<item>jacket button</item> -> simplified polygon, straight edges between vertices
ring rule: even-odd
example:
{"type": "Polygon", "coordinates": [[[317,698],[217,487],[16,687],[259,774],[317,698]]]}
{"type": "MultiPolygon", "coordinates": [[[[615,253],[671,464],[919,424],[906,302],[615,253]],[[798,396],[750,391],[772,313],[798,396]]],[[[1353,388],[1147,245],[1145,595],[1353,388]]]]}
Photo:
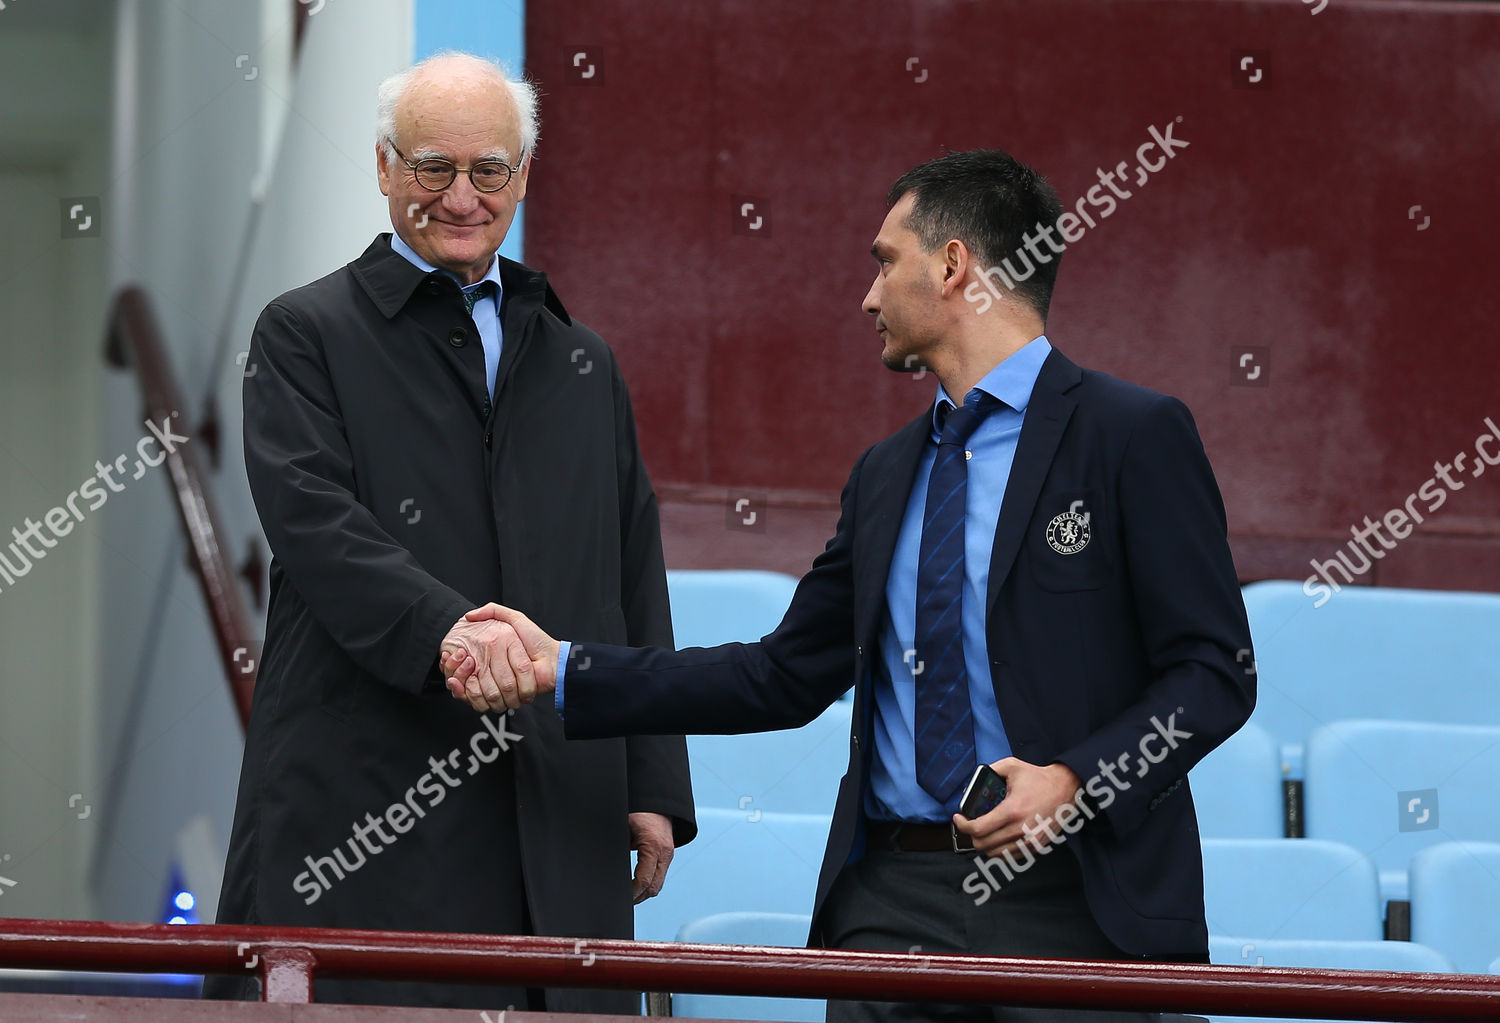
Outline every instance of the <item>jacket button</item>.
{"type": "Polygon", "coordinates": [[[485,417],[489,416],[492,407],[490,401],[485,401],[482,406],[482,413],[485,417]]]}
{"type": "Polygon", "coordinates": [[[449,342],[453,347],[458,348],[463,347],[467,342],[467,337],[466,332],[461,329],[456,329],[449,334],[449,342]]]}
{"type": "Polygon", "coordinates": [[[485,447],[489,450],[492,446],[492,433],[487,432],[484,439],[485,447]]]}

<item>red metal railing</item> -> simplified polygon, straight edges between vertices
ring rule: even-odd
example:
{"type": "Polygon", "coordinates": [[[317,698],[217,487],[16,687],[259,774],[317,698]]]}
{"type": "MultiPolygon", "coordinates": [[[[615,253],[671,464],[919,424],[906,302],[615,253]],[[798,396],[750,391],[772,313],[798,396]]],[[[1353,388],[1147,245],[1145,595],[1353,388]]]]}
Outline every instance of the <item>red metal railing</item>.
{"type": "Polygon", "coordinates": [[[561,938],[209,925],[197,926],[9,919],[0,926],[0,968],[197,973],[258,973],[265,1000],[286,1003],[310,1002],[314,976],[365,976],[433,982],[510,982],[539,987],[571,987],[903,1001],[972,1002],[1051,1007],[1397,1020],[1494,1020],[1500,1017],[1500,976],[1043,960],[952,955],[927,955],[561,938]]]}
{"type": "MultiPolygon", "coordinates": [[[[190,545],[191,563],[210,615],[224,673],[231,687],[242,725],[248,722],[259,651],[246,606],[219,539],[222,534],[196,450],[192,441],[166,453],[166,464],[181,524],[190,545]]],[[[126,287],[118,293],[109,316],[106,355],[112,365],[123,368],[133,364],[142,390],[147,420],[167,423],[184,435],[195,436],[184,411],[185,405],[170,366],[147,296],[139,287],[126,287]]]]}

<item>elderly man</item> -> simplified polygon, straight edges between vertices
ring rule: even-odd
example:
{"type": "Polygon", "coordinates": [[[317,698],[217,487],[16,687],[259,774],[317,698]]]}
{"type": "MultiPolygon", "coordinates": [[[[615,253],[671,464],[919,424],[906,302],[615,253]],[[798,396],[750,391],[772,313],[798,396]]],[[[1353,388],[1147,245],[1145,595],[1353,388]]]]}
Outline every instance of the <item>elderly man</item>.
{"type": "MultiPolygon", "coordinates": [[[[505,656],[501,623],[464,621],[465,612],[492,600],[524,605],[556,632],[619,644],[672,645],[657,505],[637,444],[629,395],[609,347],[568,313],[541,273],[496,255],[526,190],[537,127],[533,87],[468,54],[433,57],[381,85],[375,166],[394,229],[347,266],[269,303],[255,328],[244,395],[248,481],[274,556],[265,647],[247,740],[218,922],[589,937],[631,937],[633,902],[659,892],[674,849],[695,834],[685,746],[681,736],[567,742],[552,706],[478,715],[447,697],[437,663],[445,651],[482,666],[505,656]],[[639,851],[633,884],[628,850],[639,851]]],[[[629,993],[336,980],[317,984],[319,1001],[635,1013],[640,1001],[629,993]]],[[[209,982],[210,995],[250,997],[248,977],[209,982]]]]}

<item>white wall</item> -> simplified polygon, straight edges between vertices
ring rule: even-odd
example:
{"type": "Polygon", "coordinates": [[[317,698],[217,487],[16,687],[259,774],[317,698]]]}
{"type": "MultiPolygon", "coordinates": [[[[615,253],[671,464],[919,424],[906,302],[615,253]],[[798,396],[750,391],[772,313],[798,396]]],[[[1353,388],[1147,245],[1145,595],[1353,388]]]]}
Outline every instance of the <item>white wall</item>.
{"type": "MultiPolygon", "coordinates": [[[[0,18],[0,251],[0,546],[8,550],[13,530],[41,520],[93,471],[104,301],[102,243],[97,237],[62,238],[60,199],[100,193],[107,174],[103,136],[108,57],[107,33],[61,18],[0,18]]],[[[0,578],[0,878],[0,916],[84,916],[91,910],[82,882],[98,818],[87,802],[95,779],[93,683],[97,673],[95,601],[103,518],[58,516],[58,536],[30,542],[44,555],[12,583],[0,578]]]]}

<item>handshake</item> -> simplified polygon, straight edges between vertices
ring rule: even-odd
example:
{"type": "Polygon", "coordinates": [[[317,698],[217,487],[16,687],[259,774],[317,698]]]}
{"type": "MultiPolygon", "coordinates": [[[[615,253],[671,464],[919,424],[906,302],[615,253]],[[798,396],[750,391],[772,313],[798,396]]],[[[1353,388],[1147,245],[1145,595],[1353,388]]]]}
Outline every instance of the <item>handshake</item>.
{"type": "Polygon", "coordinates": [[[521,613],[494,603],[469,611],[447,634],[441,644],[440,666],[453,699],[466,700],[476,712],[493,711],[502,713],[532,702],[539,695],[549,695],[555,690],[560,644],[521,613]]]}

